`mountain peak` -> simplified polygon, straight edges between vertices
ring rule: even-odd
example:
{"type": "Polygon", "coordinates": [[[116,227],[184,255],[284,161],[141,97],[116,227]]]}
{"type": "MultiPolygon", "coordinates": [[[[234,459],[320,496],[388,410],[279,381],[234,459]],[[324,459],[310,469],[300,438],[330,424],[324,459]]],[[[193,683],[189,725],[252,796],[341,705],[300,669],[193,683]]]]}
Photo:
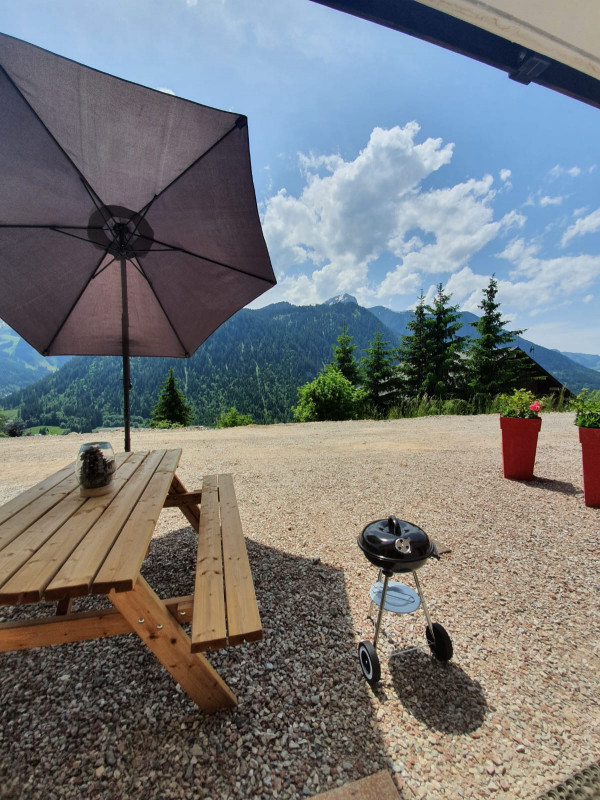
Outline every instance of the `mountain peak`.
{"type": "Polygon", "coordinates": [[[333,297],[325,301],[322,305],[333,305],[339,303],[352,303],[358,305],[357,301],[355,297],[347,293],[344,293],[333,297]]]}

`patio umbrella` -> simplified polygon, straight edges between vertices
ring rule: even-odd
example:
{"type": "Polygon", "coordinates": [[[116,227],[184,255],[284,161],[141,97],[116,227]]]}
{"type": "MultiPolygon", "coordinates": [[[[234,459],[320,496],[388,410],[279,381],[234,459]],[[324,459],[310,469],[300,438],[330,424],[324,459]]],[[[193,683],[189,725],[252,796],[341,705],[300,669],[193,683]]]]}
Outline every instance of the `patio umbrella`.
{"type": "Polygon", "coordinates": [[[200,105],[102,73],[9,36],[0,36],[0,317],[43,355],[118,355],[123,357],[125,449],[129,451],[129,356],[190,356],[223,321],[276,283],[260,225],[252,178],[246,117],[200,105]]]}

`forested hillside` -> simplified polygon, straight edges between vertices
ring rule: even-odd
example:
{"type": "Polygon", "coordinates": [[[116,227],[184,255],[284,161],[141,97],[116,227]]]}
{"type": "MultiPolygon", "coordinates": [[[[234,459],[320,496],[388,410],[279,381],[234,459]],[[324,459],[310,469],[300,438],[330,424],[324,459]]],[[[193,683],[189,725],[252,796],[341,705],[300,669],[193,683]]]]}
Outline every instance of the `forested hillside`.
{"type": "MultiPolygon", "coordinates": [[[[132,424],[146,424],[170,365],[174,368],[175,375],[194,413],[194,424],[214,425],[221,413],[234,406],[242,413],[250,414],[259,423],[283,422],[292,420],[291,408],[297,401],[297,387],[314,377],[332,357],[332,347],[345,321],[359,349],[366,348],[380,323],[368,310],[355,305],[342,304],[296,307],[284,302],[256,310],[241,310],[206,341],[190,359],[136,358],[131,360],[131,408],[132,424]]],[[[122,424],[122,359],[106,357],[77,357],[72,359],[55,374],[5,399],[5,407],[18,407],[26,425],[55,425],[76,430],[90,430],[94,427],[122,424]]],[[[397,336],[386,330],[390,342],[397,344],[397,336]]]]}
{"type": "Polygon", "coordinates": [[[4,323],[0,319],[0,396],[4,396],[17,389],[35,382],[58,369],[60,365],[66,362],[69,357],[60,356],[48,358],[44,358],[31,347],[4,323]]]}
{"type": "MultiPolygon", "coordinates": [[[[381,306],[366,310],[346,295],[342,301],[315,306],[296,306],[286,303],[275,304],[261,309],[240,311],[211,336],[190,359],[134,358],[131,362],[131,412],[133,425],[146,425],[170,366],[193,411],[193,424],[214,425],[221,414],[234,405],[241,414],[250,414],[257,423],[291,422],[298,387],[314,378],[333,357],[333,346],[345,323],[356,347],[356,356],[360,358],[379,326],[390,346],[398,345],[413,312],[394,312],[381,306]]],[[[98,357],[74,357],[53,374],[3,400],[4,408],[18,408],[26,426],[43,425],[85,431],[101,426],[122,425],[122,363],[120,358],[98,357]]],[[[600,388],[600,373],[572,361],[557,351],[544,348],[519,337],[518,344],[546,369],[576,393],[584,386],[592,389],[600,388]]],[[[478,318],[463,312],[461,335],[475,335],[475,329],[469,324],[478,318]]]]}

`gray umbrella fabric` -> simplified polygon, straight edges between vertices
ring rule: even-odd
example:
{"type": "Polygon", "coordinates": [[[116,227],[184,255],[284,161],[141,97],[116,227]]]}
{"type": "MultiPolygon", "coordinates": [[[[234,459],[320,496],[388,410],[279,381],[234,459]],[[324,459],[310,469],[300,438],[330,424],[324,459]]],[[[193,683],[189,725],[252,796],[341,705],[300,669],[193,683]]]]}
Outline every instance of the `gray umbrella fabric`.
{"type": "Polygon", "coordinates": [[[43,355],[110,355],[133,356],[189,357],[212,332],[237,311],[276,283],[260,224],[251,172],[247,121],[244,116],[207,107],[107,75],[0,33],[0,317],[43,355]]]}

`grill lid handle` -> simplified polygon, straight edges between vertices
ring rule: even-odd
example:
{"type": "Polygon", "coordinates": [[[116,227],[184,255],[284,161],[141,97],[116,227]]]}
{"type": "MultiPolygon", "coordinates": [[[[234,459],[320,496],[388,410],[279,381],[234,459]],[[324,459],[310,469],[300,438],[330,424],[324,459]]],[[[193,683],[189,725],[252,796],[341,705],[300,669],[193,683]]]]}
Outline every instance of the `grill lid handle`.
{"type": "Polygon", "coordinates": [[[402,534],[400,523],[396,516],[392,515],[388,517],[387,523],[389,532],[400,537],[402,534]]]}

